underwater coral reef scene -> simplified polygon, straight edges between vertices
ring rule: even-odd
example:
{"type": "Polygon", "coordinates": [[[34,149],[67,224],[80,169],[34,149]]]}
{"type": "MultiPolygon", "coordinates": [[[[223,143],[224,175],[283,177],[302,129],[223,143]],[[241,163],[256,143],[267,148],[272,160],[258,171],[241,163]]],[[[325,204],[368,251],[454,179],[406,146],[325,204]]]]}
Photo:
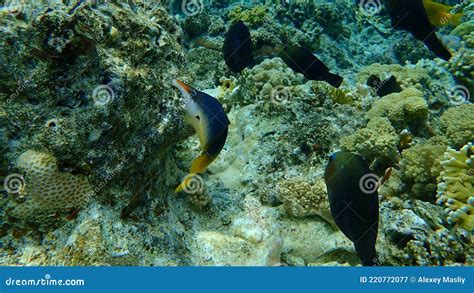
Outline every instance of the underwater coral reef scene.
{"type": "Polygon", "coordinates": [[[444,0],[324,0],[267,1],[197,0],[104,1],[96,0],[0,0],[0,145],[1,149],[0,262],[2,266],[240,266],[290,267],[423,266],[469,267],[474,265],[474,1],[444,0]]]}

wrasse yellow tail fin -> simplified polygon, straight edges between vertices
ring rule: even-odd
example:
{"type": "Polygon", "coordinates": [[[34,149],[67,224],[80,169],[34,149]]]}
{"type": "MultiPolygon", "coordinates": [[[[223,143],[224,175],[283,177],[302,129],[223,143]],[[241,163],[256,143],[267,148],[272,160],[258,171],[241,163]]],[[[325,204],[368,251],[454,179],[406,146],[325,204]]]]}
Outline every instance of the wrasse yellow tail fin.
{"type": "Polygon", "coordinates": [[[450,19],[450,23],[455,26],[458,26],[460,23],[460,21],[463,15],[463,13],[455,13],[457,14],[453,14],[450,19]]]}
{"type": "Polygon", "coordinates": [[[189,185],[189,183],[196,174],[188,174],[183,180],[180,184],[175,190],[174,193],[176,194],[186,189],[184,188],[189,185]]]}
{"type": "Polygon", "coordinates": [[[215,159],[206,153],[203,153],[193,161],[191,167],[190,172],[191,174],[202,173],[206,170],[207,166],[209,166],[212,162],[215,159]]]}

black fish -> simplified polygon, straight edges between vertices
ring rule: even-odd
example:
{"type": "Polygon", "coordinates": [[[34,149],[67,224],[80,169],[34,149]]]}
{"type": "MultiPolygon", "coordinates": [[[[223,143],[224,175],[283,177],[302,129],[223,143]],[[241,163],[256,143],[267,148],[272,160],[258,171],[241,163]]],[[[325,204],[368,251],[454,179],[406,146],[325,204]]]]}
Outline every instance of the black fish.
{"type": "Polygon", "coordinates": [[[437,56],[442,59],[447,61],[451,58],[451,54],[439,39],[435,33],[435,27],[431,24],[423,4],[423,0],[386,0],[385,5],[391,18],[392,26],[396,29],[400,29],[408,31],[417,39],[421,41],[437,56]]]}
{"type": "Polygon", "coordinates": [[[382,97],[392,93],[398,93],[402,91],[401,87],[394,76],[390,76],[388,79],[383,81],[378,77],[374,75],[369,76],[369,77],[367,81],[367,85],[375,89],[377,93],[378,96],[382,97]]]}
{"type": "Polygon", "coordinates": [[[234,72],[240,72],[251,63],[251,38],[250,33],[246,25],[240,20],[238,22],[231,26],[226,36],[223,47],[223,53],[225,61],[228,67],[234,72]]]}
{"type": "Polygon", "coordinates": [[[340,76],[330,73],[328,67],[321,61],[309,50],[305,48],[294,46],[288,46],[283,49],[279,54],[279,56],[289,67],[295,71],[303,74],[307,79],[312,80],[325,81],[334,87],[338,88],[341,84],[344,79],[340,76]]]}
{"type": "Polygon", "coordinates": [[[347,152],[336,152],[330,156],[328,164],[325,171],[325,180],[327,188],[331,212],[336,224],[339,228],[354,244],[355,249],[364,266],[372,266],[377,264],[377,256],[375,246],[378,228],[379,214],[378,191],[377,193],[378,182],[374,179],[376,178],[366,174],[372,174],[367,162],[361,156],[347,152]]]}

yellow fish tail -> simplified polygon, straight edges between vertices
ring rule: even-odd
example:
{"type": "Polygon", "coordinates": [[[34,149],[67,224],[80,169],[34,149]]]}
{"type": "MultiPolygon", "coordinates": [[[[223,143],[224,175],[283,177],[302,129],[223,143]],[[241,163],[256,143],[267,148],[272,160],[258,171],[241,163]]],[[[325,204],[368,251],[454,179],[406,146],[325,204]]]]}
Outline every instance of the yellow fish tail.
{"type": "Polygon", "coordinates": [[[455,26],[458,26],[460,23],[460,21],[463,15],[463,13],[455,13],[457,14],[452,14],[450,19],[450,23],[455,26]]]}
{"type": "Polygon", "coordinates": [[[175,189],[174,193],[176,194],[184,190],[185,192],[190,185],[190,182],[194,179],[192,178],[198,174],[192,173],[184,177],[184,178],[180,185],[175,189]]]}
{"type": "Polygon", "coordinates": [[[212,162],[215,159],[206,153],[203,153],[193,161],[191,166],[190,171],[191,174],[202,173],[206,170],[207,166],[209,166],[212,162]]]}

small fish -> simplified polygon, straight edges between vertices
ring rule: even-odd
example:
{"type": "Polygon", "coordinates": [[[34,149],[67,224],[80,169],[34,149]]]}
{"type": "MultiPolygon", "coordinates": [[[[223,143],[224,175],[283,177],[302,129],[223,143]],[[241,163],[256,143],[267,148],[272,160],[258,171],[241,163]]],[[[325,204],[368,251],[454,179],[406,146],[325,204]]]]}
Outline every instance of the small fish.
{"type": "Polygon", "coordinates": [[[340,76],[330,73],[328,67],[321,61],[309,50],[305,48],[294,46],[288,46],[279,52],[279,56],[289,67],[295,71],[303,74],[307,79],[312,80],[325,81],[337,89],[341,84],[344,79],[340,76]]]}
{"type": "Polygon", "coordinates": [[[374,75],[370,75],[367,81],[367,85],[375,89],[377,93],[378,96],[382,97],[392,93],[398,93],[402,91],[402,89],[396,79],[393,75],[388,78],[389,79],[383,81],[378,77],[374,75]]]}
{"type": "Polygon", "coordinates": [[[246,25],[240,20],[238,22],[232,25],[226,35],[224,42],[223,49],[222,48],[225,61],[227,65],[232,71],[237,73],[240,72],[250,64],[251,60],[252,46],[250,33],[246,25]]]}
{"type": "Polygon", "coordinates": [[[367,162],[359,155],[341,151],[331,155],[324,174],[330,205],[330,210],[336,224],[339,228],[354,244],[355,249],[364,266],[370,266],[377,265],[377,255],[375,245],[378,232],[379,212],[378,191],[379,184],[375,178],[368,175],[372,173],[367,162]]]}
{"type": "Polygon", "coordinates": [[[386,0],[385,4],[392,23],[392,27],[410,32],[415,38],[423,42],[435,55],[444,60],[448,61],[452,56],[449,51],[438,38],[435,32],[435,27],[431,24],[424,6],[423,5],[423,0],[386,0]]]}
{"type": "MultiPolygon", "coordinates": [[[[203,150],[200,156],[193,161],[189,172],[191,176],[187,176],[187,180],[191,180],[191,177],[199,173],[204,173],[207,167],[216,159],[223,147],[227,138],[229,121],[227,116],[222,106],[218,100],[213,97],[195,89],[181,81],[177,79],[173,81],[173,85],[179,89],[185,99],[187,114],[184,120],[193,127],[198,135],[201,146],[203,150]]],[[[175,193],[180,192],[185,187],[187,182],[183,182],[176,188],[175,193]]]]}
{"type": "Polygon", "coordinates": [[[456,26],[459,25],[461,19],[464,13],[453,13],[455,14],[450,13],[453,9],[453,7],[446,5],[441,4],[436,2],[432,0],[423,0],[423,4],[424,6],[431,24],[438,27],[445,26],[449,24],[456,26]]]}

